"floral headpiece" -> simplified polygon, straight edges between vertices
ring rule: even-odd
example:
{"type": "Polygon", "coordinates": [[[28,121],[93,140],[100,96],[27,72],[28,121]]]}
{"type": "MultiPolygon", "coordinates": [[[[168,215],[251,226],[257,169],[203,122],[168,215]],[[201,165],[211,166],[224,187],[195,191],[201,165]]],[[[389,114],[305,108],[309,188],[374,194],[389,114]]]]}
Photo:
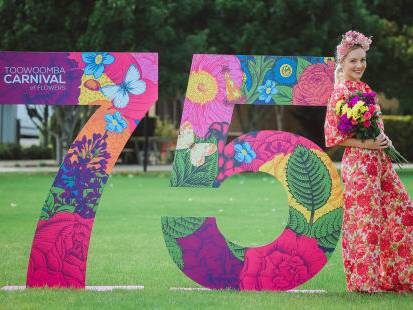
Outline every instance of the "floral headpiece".
{"type": "Polygon", "coordinates": [[[356,44],[361,46],[365,51],[368,51],[371,43],[372,43],[372,37],[367,37],[363,34],[359,32],[355,31],[349,31],[342,35],[342,39],[340,43],[337,47],[336,52],[337,57],[337,61],[341,61],[345,56],[348,52],[349,49],[356,44]]]}

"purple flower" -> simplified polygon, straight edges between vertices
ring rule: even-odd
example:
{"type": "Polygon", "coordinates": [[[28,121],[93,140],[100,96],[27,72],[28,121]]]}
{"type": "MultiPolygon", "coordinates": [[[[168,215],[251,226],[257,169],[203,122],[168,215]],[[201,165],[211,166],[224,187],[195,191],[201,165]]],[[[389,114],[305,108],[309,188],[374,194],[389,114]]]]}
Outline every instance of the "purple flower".
{"type": "Polygon", "coordinates": [[[376,93],[372,91],[373,92],[363,93],[363,95],[364,99],[367,105],[371,105],[376,103],[375,102],[376,93]]]}
{"type": "Polygon", "coordinates": [[[89,218],[94,217],[96,207],[99,201],[102,191],[103,186],[107,183],[108,175],[106,172],[107,161],[110,157],[110,153],[106,151],[107,145],[106,140],[107,134],[93,134],[92,138],[88,138],[84,136],[80,139],[75,141],[65,158],[60,168],[53,185],[55,187],[64,190],[58,195],[54,195],[55,204],[76,206],[74,212],[85,218],[89,218]]]}
{"type": "Polygon", "coordinates": [[[351,132],[354,128],[352,124],[351,125],[351,120],[348,119],[346,114],[345,114],[340,117],[338,128],[341,132],[346,133],[347,133],[351,132]]]}
{"type": "Polygon", "coordinates": [[[360,98],[359,96],[355,96],[349,101],[348,105],[350,108],[354,106],[360,99],[360,98]]]}
{"type": "Polygon", "coordinates": [[[215,218],[207,218],[203,225],[194,233],[176,240],[181,248],[184,265],[183,272],[194,281],[206,287],[214,289],[224,289],[228,288],[235,289],[239,289],[239,276],[243,266],[243,262],[236,258],[229,248],[224,238],[217,227],[215,218]]]}

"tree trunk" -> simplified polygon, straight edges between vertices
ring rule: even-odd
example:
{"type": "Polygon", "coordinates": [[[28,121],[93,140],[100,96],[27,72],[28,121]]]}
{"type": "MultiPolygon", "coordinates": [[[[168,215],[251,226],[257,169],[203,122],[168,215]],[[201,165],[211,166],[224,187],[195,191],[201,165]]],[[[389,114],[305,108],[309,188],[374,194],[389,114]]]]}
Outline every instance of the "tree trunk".
{"type": "Polygon", "coordinates": [[[275,108],[276,124],[276,128],[278,131],[282,131],[284,127],[283,120],[283,116],[285,107],[281,105],[276,105],[275,108]]]}

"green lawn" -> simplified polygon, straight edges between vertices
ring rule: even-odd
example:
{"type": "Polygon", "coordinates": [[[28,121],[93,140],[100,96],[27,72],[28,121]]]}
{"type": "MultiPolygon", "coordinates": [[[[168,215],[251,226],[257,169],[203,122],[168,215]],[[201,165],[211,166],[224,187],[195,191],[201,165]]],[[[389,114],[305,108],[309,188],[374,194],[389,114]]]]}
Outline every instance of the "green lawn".
{"type": "MultiPolygon", "coordinates": [[[[350,309],[360,307],[364,309],[393,308],[408,309],[413,307],[413,295],[384,293],[375,295],[346,293],[340,245],[326,266],[315,278],[303,285],[299,289],[325,289],[327,294],[300,294],[261,292],[205,291],[180,292],[169,291],[169,287],[199,287],[185,276],[173,263],[164,245],[160,225],[160,217],[165,215],[180,216],[186,215],[203,216],[216,216],[221,230],[227,237],[243,245],[256,246],[270,242],[281,232],[287,221],[287,202],[286,195],[279,183],[265,174],[236,176],[227,181],[218,189],[169,188],[169,174],[150,174],[145,175],[113,175],[108,181],[97,213],[89,251],[87,285],[144,285],[146,289],[139,291],[94,292],[64,289],[32,289],[19,292],[0,292],[0,309],[53,308],[59,307],[94,308],[185,308],[190,309],[207,308],[256,309],[267,308],[278,309],[290,308],[305,309],[309,308],[324,309],[337,308],[350,309]]],[[[0,285],[25,285],[26,267],[33,235],[42,204],[55,175],[49,174],[0,174],[0,285]]],[[[412,197],[413,195],[413,170],[399,174],[412,197]]]]}

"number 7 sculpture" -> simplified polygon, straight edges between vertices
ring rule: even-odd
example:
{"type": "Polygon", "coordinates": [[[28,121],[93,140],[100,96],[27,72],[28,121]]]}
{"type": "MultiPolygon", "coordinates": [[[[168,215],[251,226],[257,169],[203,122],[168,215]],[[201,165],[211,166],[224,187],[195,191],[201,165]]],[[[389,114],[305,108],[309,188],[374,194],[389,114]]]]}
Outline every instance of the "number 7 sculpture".
{"type": "Polygon", "coordinates": [[[26,286],[31,287],[85,287],[86,264],[90,237],[97,207],[105,184],[124,146],[139,122],[157,99],[158,69],[157,54],[145,53],[82,53],[78,52],[58,53],[1,52],[0,57],[4,70],[0,90],[0,96],[6,103],[23,104],[74,105],[99,105],[98,109],[90,118],[70,147],[61,165],[43,206],[34,237],[29,262],[26,286]]]}

